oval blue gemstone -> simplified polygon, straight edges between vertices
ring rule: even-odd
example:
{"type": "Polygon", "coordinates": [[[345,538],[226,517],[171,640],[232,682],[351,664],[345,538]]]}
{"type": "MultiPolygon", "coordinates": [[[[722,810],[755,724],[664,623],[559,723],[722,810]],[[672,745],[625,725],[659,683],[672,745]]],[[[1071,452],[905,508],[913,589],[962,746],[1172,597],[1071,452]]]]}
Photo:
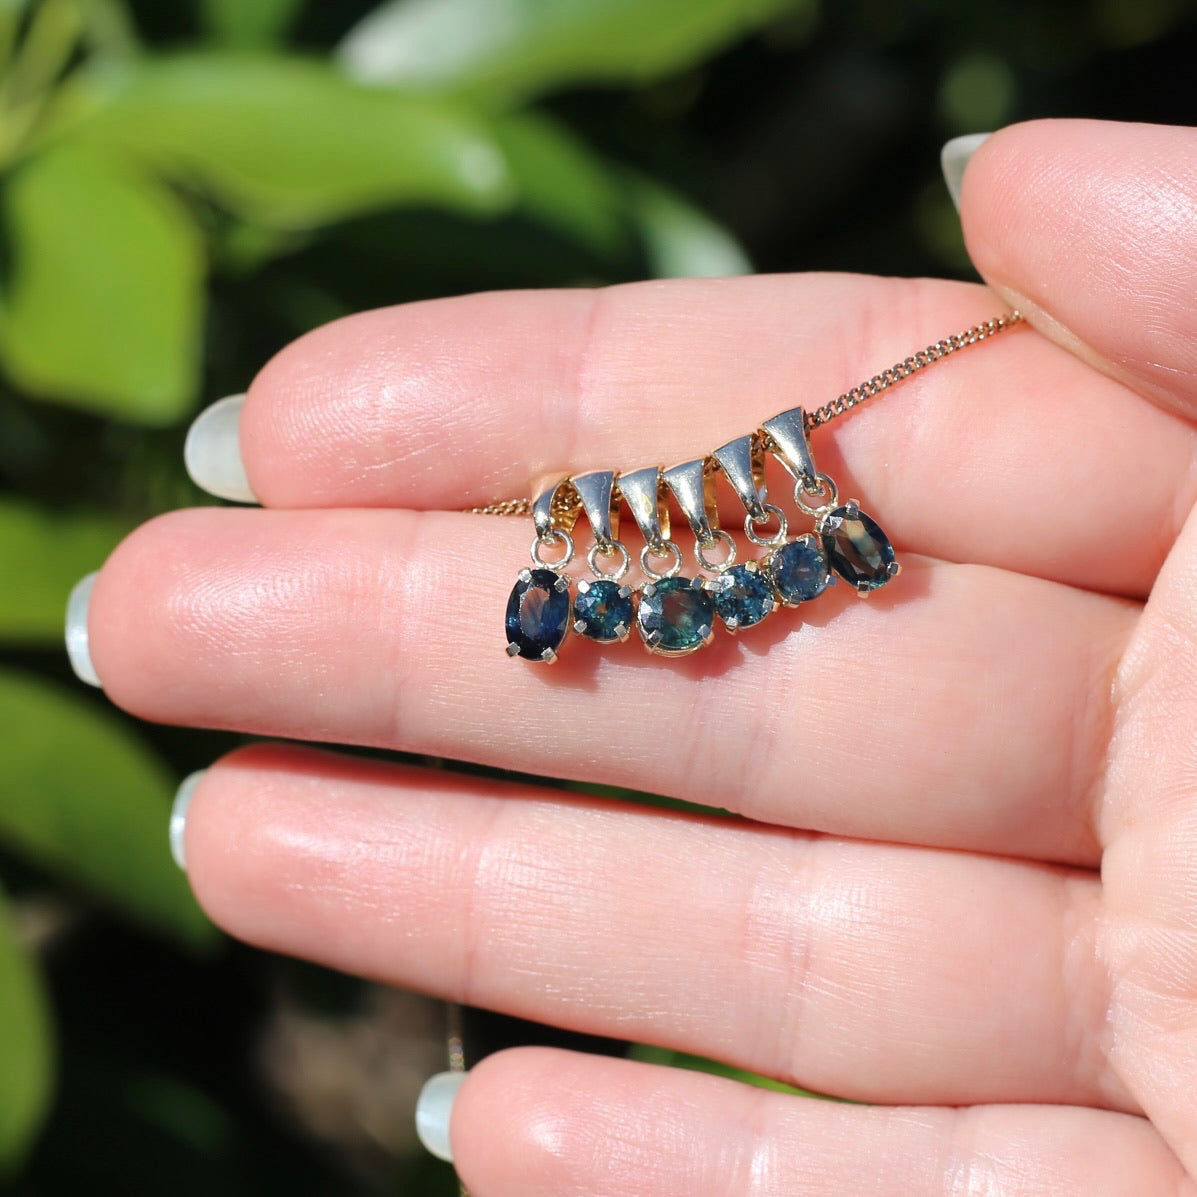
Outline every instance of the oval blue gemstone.
{"type": "Polygon", "coordinates": [[[567,579],[553,570],[539,568],[523,571],[511,592],[506,610],[506,631],[510,654],[530,660],[552,661],[570,628],[571,603],[567,579]]]}
{"type": "Polygon", "coordinates": [[[611,579],[599,579],[580,582],[574,604],[574,628],[581,634],[600,642],[616,641],[627,635],[633,625],[635,614],[631,592],[629,588],[611,579]]]}
{"type": "Polygon", "coordinates": [[[774,610],[775,601],[770,582],[753,561],[732,566],[724,570],[711,584],[716,612],[729,628],[735,630],[758,623],[774,610]]]}
{"type": "Polygon", "coordinates": [[[672,577],[653,582],[644,588],[637,613],[637,622],[642,639],[652,651],[666,655],[683,655],[701,647],[709,641],[714,617],[713,597],[703,586],[701,580],[682,577],[672,577]]]}
{"type": "Polygon", "coordinates": [[[885,533],[873,519],[859,510],[853,502],[836,509],[826,518],[822,541],[832,568],[847,581],[861,591],[870,591],[885,585],[894,574],[895,552],[885,533]]]}
{"type": "Polygon", "coordinates": [[[789,607],[818,597],[829,584],[828,562],[822,547],[813,535],[807,534],[778,547],[765,559],[764,568],[779,598],[789,607]]]}

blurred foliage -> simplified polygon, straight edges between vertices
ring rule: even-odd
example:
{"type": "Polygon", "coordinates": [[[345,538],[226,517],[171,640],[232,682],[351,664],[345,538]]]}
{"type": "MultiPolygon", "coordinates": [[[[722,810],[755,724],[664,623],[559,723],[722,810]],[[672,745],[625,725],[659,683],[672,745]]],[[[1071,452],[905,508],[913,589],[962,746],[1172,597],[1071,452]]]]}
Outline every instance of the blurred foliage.
{"type": "MultiPolygon", "coordinates": [[[[968,275],[956,218],[938,177],[937,148],[946,137],[1036,115],[1079,115],[1195,123],[1189,78],[1195,27],[1183,0],[1010,0],[999,10],[922,0],[393,0],[376,7],[368,0],[0,0],[0,696],[0,874],[7,889],[0,934],[0,1188],[24,1194],[456,1193],[448,1169],[410,1151],[409,1130],[372,1138],[355,1088],[367,1084],[361,1044],[396,1043],[396,1020],[420,1021],[414,1006],[381,1015],[364,987],[222,942],[206,924],[166,854],[166,817],[176,780],[231,746],[230,736],[135,725],[69,679],[59,640],[66,591],[143,518],[199,499],[180,469],[182,431],[199,404],[240,389],[274,350],[315,324],[363,307],[485,288],[603,283],[652,276],[821,268],[968,275]]],[[[477,1017],[470,1028],[471,1052],[551,1033],[477,1017]]],[[[438,1063],[413,1049],[395,1093],[438,1063]]],[[[728,1070],[656,1049],[638,1049],[655,1062],[728,1070]]]]}

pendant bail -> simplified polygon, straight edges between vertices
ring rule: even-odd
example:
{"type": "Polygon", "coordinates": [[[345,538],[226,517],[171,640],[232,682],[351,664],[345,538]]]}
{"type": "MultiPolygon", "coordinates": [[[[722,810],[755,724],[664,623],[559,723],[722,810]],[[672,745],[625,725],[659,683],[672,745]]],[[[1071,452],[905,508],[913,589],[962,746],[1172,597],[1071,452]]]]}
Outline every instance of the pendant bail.
{"type": "Polygon", "coordinates": [[[542,541],[560,531],[571,532],[576,524],[578,509],[577,495],[573,493],[574,488],[569,476],[554,476],[550,482],[542,486],[532,503],[531,511],[537,538],[542,541]]]}
{"type": "Polygon", "coordinates": [[[661,467],[653,466],[619,474],[616,481],[619,492],[627,504],[648,547],[659,549],[668,541],[670,528],[668,508],[661,489],[661,467]]]}
{"type": "Polygon", "coordinates": [[[714,542],[719,523],[715,491],[715,479],[713,471],[708,468],[708,458],[701,458],[678,464],[663,471],[664,486],[673,494],[688,522],[699,547],[708,547],[714,542]]]}
{"type": "Polygon", "coordinates": [[[817,471],[805,429],[806,416],[803,408],[797,407],[781,413],[762,424],[760,430],[766,439],[766,445],[800,486],[807,488],[817,485],[817,471]]]}
{"type": "Polygon", "coordinates": [[[573,475],[570,480],[589,522],[598,548],[604,553],[610,551],[618,537],[619,511],[613,502],[616,471],[602,470],[573,475]]]}
{"type": "Polygon", "coordinates": [[[723,472],[751,518],[760,524],[768,517],[765,508],[767,496],[760,436],[755,433],[739,437],[715,450],[712,455],[717,465],[723,472]]]}

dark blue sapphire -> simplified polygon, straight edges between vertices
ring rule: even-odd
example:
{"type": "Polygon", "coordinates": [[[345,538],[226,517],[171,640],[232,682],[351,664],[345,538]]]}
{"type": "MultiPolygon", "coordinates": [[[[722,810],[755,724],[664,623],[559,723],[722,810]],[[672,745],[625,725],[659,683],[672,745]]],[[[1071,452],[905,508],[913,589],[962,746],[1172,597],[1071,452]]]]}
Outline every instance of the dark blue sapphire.
{"type": "Polygon", "coordinates": [[[722,571],[711,584],[716,612],[732,631],[757,624],[773,611],[776,602],[770,582],[753,560],[743,564],[734,565],[722,571]]]}
{"type": "Polygon", "coordinates": [[[824,552],[815,536],[808,534],[779,546],[765,559],[764,568],[780,600],[789,607],[818,597],[829,583],[828,562],[824,552]]]}
{"type": "Polygon", "coordinates": [[[834,510],[826,518],[822,535],[823,545],[832,568],[859,591],[867,592],[885,585],[898,571],[894,550],[886,534],[872,518],[860,511],[854,501],[834,510]]]}
{"type": "Polygon", "coordinates": [[[637,614],[637,622],[642,639],[650,650],[663,655],[678,656],[694,651],[709,642],[714,618],[714,603],[702,580],[682,577],[671,577],[652,582],[644,586],[637,614]]]}
{"type": "Polygon", "coordinates": [[[522,571],[509,597],[505,621],[509,655],[537,661],[553,661],[569,629],[571,612],[571,602],[567,579],[553,570],[539,568],[522,571]]]}
{"type": "Polygon", "coordinates": [[[632,628],[635,618],[631,588],[609,579],[585,580],[578,582],[578,593],[574,601],[574,631],[600,642],[609,642],[624,639],[632,628]]]}

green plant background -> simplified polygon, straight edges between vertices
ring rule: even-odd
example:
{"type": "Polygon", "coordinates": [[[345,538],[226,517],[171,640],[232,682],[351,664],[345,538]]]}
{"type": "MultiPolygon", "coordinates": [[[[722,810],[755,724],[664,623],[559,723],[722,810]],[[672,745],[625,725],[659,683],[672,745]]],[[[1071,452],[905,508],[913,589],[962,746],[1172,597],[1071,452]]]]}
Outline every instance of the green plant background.
{"type": "MultiPolygon", "coordinates": [[[[233,745],[231,736],[141,726],[71,679],[61,648],[62,611],[69,587],[144,518],[204,500],[181,471],[181,436],[199,406],[242,388],[271,353],[313,325],[368,306],[492,287],[596,284],[645,277],[822,268],[969,276],[957,222],[938,175],[937,150],[944,138],[1042,114],[1192,122],[1193,19],[1182,0],[1009,0],[1000,7],[886,0],[392,0],[378,8],[361,0],[0,0],[0,881],[0,1190],[20,1194],[455,1193],[450,1172],[412,1148],[410,1097],[436,1061],[437,1009],[228,943],[203,919],[166,850],[166,817],[177,780],[233,745]]],[[[477,1051],[549,1033],[476,1016],[468,1028],[477,1051]]]]}

